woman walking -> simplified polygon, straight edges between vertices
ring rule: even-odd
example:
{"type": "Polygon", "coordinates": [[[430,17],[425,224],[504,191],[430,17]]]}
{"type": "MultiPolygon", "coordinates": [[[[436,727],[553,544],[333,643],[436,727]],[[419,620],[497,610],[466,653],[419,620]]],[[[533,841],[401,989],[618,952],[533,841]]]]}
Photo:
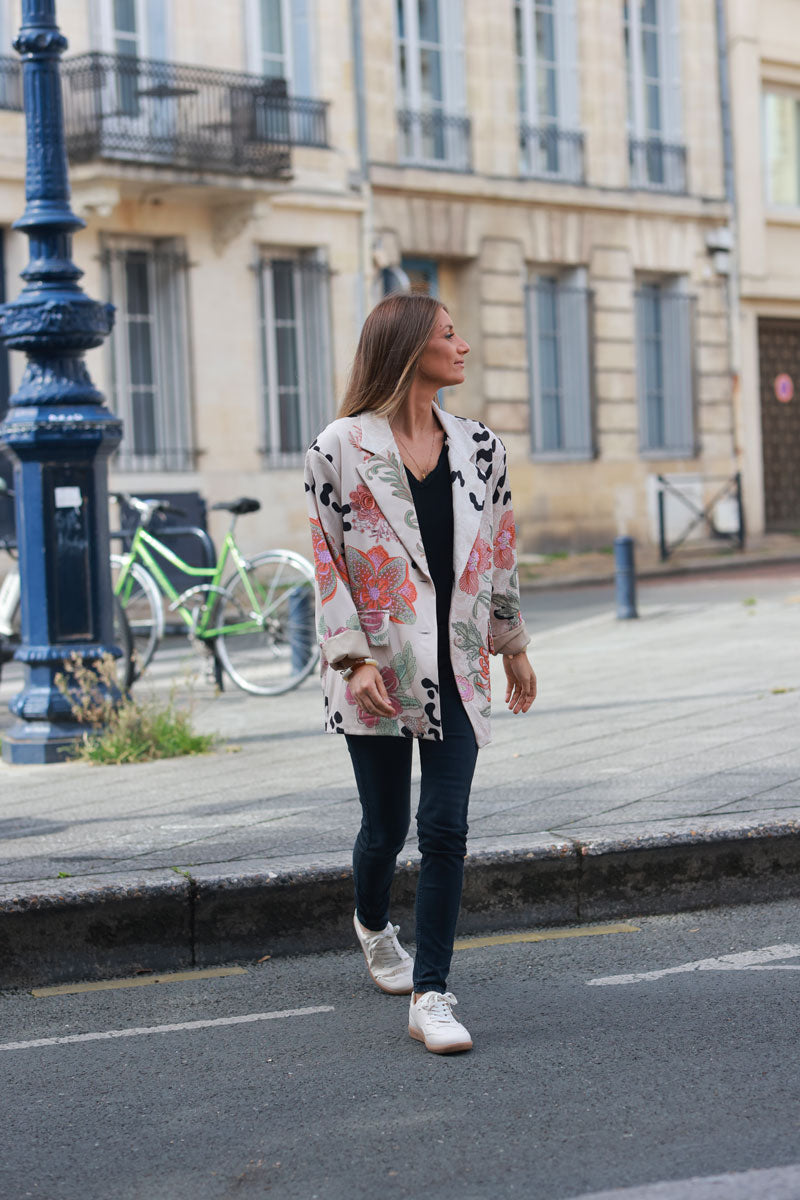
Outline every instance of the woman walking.
{"type": "Polygon", "coordinates": [[[484,424],[445,413],[437,404],[437,390],[463,382],[468,344],[458,335],[444,306],[426,294],[396,293],[382,300],[365,321],[340,416],[319,435],[307,453],[305,480],[314,549],[326,730],[345,734],[363,810],[354,850],[355,930],[374,983],[389,994],[410,994],[409,1033],[436,1054],[472,1049],[471,1036],[451,1011],[456,1002],[447,985],[462,887],[469,795],[479,747],[490,741],[490,653],[503,655],[507,703],[513,713],[527,712],[536,697],[536,679],[525,650],[529,639],[520,614],[513,519],[504,446],[484,424]],[[421,860],[416,899],[416,955],[412,965],[389,918],[390,885],[409,827],[413,741],[420,743],[421,798],[416,816],[421,860]]]}

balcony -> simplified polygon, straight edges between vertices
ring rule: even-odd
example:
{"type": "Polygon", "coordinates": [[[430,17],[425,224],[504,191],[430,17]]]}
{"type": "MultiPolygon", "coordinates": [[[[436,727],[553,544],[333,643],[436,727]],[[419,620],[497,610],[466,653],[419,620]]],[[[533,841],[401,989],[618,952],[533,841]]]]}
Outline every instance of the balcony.
{"type": "Polygon", "coordinates": [[[521,173],[526,177],[576,183],[582,183],[584,176],[584,135],[579,131],[562,129],[554,124],[537,126],[521,123],[520,132],[521,173]]]}
{"type": "Polygon", "coordinates": [[[448,114],[439,109],[420,111],[401,109],[397,114],[400,137],[400,159],[404,164],[425,166],[464,172],[471,171],[471,123],[468,117],[448,114]]]}
{"type": "Polygon", "coordinates": [[[687,159],[685,146],[678,144],[669,144],[658,138],[639,140],[631,138],[629,142],[630,187],[684,195],[687,190],[686,164],[687,159]]]}
{"type": "MultiPolygon", "coordinates": [[[[324,101],[287,96],[285,80],[119,55],[92,53],[64,59],[61,72],[68,156],[75,163],[101,159],[279,179],[289,174],[292,146],[327,147],[327,105],[324,101]]],[[[20,108],[20,61],[0,58],[0,108],[20,108]]]]}

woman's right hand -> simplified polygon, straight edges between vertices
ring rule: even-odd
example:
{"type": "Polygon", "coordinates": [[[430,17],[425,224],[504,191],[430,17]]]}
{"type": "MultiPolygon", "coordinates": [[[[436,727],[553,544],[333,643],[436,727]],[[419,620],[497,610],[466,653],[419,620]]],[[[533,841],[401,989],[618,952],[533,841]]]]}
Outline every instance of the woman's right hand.
{"type": "Polygon", "coordinates": [[[363,664],[354,668],[348,683],[349,690],[359,708],[368,713],[377,717],[395,717],[396,713],[395,709],[391,703],[385,685],[378,669],[369,664],[363,664]]]}

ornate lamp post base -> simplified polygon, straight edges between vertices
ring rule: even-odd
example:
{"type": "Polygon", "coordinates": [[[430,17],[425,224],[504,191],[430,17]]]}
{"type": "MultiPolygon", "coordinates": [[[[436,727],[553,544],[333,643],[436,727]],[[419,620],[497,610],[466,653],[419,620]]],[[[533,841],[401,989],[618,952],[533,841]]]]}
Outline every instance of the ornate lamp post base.
{"type": "Polygon", "coordinates": [[[58,61],[66,43],[55,23],[55,0],[22,0],[23,24],[15,46],[22,56],[27,143],[26,212],[16,224],[30,239],[30,260],[22,274],[26,285],[18,298],[0,309],[0,335],[11,348],[25,351],[29,361],[22,381],[0,430],[0,444],[13,456],[21,589],[22,643],[15,657],[26,665],[25,686],[9,707],[19,719],[3,742],[3,760],[12,763],[49,763],[63,758],[83,732],[53,680],[72,652],[90,663],[108,651],[114,654],[108,534],[107,459],[121,439],[121,424],[104,406],[83,362],[84,351],[100,345],[111,329],[114,309],[87,298],[77,283],[82,273],[71,260],[72,234],[84,224],[71,212],[58,61]]]}

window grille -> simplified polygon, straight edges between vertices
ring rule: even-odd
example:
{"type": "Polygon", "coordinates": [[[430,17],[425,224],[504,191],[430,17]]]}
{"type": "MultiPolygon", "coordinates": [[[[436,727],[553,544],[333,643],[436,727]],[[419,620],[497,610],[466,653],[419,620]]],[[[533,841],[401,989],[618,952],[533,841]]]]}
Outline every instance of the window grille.
{"type": "Polygon", "coordinates": [[[640,447],[642,453],[673,457],[692,457],[696,454],[694,408],[694,371],[692,336],[694,300],[674,283],[644,283],[636,293],[637,378],[639,401],[640,447]]]}
{"type": "Polygon", "coordinates": [[[320,259],[309,253],[291,257],[264,257],[257,267],[259,302],[264,436],[263,453],[271,466],[294,466],[300,463],[307,447],[316,435],[332,418],[332,361],[329,301],[329,269],[320,259]]]}
{"type": "Polygon", "coordinates": [[[564,274],[538,274],[526,288],[526,299],[531,411],[531,444],[533,454],[538,457],[560,459],[582,459],[594,456],[594,444],[590,349],[591,293],[585,286],[585,271],[579,270],[564,274]]]}
{"type": "Polygon", "coordinates": [[[191,378],[186,295],[187,259],[182,247],[173,240],[105,245],[103,252],[108,297],[118,310],[110,342],[113,407],[123,421],[123,439],[116,462],[118,469],[180,471],[193,469],[195,456],[192,428],[191,378]]]}
{"type": "Polygon", "coordinates": [[[577,17],[575,0],[514,0],[518,103],[520,130],[520,168],[522,173],[534,177],[579,182],[583,180],[583,135],[580,130],[577,54],[577,17]]]}

